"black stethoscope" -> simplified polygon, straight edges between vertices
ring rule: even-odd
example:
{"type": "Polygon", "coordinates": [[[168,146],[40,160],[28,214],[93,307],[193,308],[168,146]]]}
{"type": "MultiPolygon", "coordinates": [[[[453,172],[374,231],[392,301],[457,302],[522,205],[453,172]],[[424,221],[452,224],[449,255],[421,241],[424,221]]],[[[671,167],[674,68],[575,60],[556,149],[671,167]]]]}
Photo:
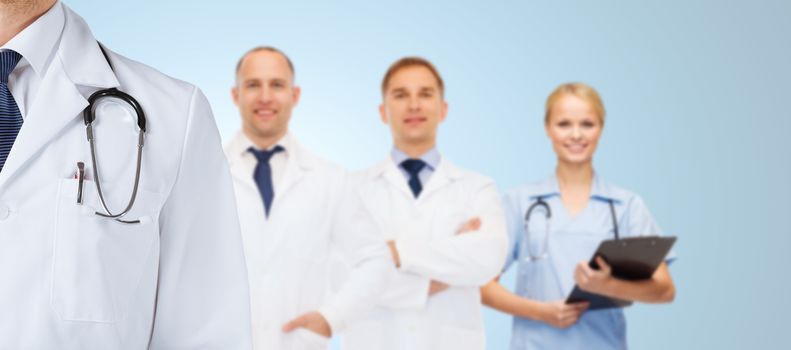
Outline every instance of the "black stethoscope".
{"type": "MultiPolygon", "coordinates": [[[[129,213],[133,206],[137,195],[141,170],[142,150],[144,143],[144,134],[146,130],[146,119],[141,105],[131,96],[115,88],[110,88],[97,91],[88,98],[89,105],[84,109],[83,114],[84,122],[86,126],[86,133],[87,139],[90,145],[91,159],[94,173],[94,180],[97,192],[102,208],[105,212],[95,212],[96,215],[114,220],[121,223],[128,224],[135,224],[140,223],[140,220],[123,220],[122,217],[129,213]],[[106,98],[113,98],[118,99],[126,103],[132,107],[136,113],[137,125],[139,129],[138,136],[136,170],[133,189],[128,203],[124,210],[114,214],[109,208],[106,202],[101,188],[99,170],[97,164],[94,139],[93,124],[96,118],[95,108],[97,101],[106,98]]],[[[77,203],[82,205],[82,190],[84,178],[84,163],[78,162],[78,194],[77,203]]],[[[114,73],[114,69],[105,50],[99,42],[102,53],[111,69],[114,73]]]]}
{"type": "MultiPolygon", "coordinates": [[[[525,241],[525,245],[529,260],[534,261],[540,260],[546,258],[548,255],[548,237],[550,233],[551,209],[547,202],[544,200],[544,196],[539,196],[534,203],[530,205],[526,212],[524,219],[525,241]],[[539,254],[533,254],[529,245],[530,236],[529,221],[533,211],[538,208],[542,208],[545,212],[546,222],[545,230],[546,229],[541,251],[539,254]]],[[[614,207],[614,203],[612,199],[607,199],[610,209],[615,239],[619,240],[619,230],[614,207]]]]}

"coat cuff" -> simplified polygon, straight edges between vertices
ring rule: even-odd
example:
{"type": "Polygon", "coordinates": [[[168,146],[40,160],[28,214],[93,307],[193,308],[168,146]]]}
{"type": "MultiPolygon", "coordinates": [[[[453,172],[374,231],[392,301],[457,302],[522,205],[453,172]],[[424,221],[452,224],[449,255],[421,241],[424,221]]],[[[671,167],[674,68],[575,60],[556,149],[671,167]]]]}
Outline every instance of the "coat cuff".
{"type": "Polygon", "coordinates": [[[412,273],[418,273],[419,268],[421,261],[421,255],[424,255],[420,248],[428,244],[421,244],[413,240],[403,239],[395,240],[396,249],[398,253],[400,265],[399,270],[412,273]]]}
{"type": "Polygon", "coordinates": [[[394,310],[412,310],[419,311],[425,309],[429,297],[430,279],[414,274],[398,271],[391,280],[386,291],[382,295],[379,301],[379,305],[386,308],[394,310]]]}

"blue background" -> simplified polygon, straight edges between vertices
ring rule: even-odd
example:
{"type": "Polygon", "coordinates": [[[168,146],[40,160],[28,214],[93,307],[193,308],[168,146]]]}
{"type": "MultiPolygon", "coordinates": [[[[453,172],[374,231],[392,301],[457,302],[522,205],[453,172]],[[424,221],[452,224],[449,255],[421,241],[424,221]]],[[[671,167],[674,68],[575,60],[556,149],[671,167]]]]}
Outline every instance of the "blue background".
{"type": "MultiPolygon", "coordinates": [[[[227,141],[239,127],[239,116],[230,99],[234,65],[243,51],[261,44],[278,46],[293,58],[303,94],[291,127],[301,142],[325,157],[354,170],[367,167],[382,159],[391,146],[388,129],[378,121],[379,81],[389,63],[404,55],[421,55],[433,61],[445,77],[450,112],[440,131],[439,150],[455,162],[493,177],[503,190],[551,174],[556,162],[542,125],[544,99],[555,86],[565,81],[584,81],[599,89],[608,112],[607,123],[594,166],[604,178],[642,195],[666,233],[680,236],[676,251],[680,259],[671,268],[677,287],[677,300],[669,306],[638,305],[627,309],[629,342],[634,349],[755,348],[791,348],[787,315],[791,309],[791,276],[785,268],[791,244],[791,157],[789,151],[791,76],[791,1],[576,1],[450,1],[429,3],[409,0],[377,4],[371,1],[227,1],[211,4],[186,0],[103,2],[78,0],[66,2],[87,19],[97,37],[112,49],[201,87],[211,101],[221,133],[227,141]]],[[[510,317],[486,310],[489,349],[506,349],[510,335],[510,317]]],[[[507,274],[504,283],[513,286],[513,273],[507,274]]]]}

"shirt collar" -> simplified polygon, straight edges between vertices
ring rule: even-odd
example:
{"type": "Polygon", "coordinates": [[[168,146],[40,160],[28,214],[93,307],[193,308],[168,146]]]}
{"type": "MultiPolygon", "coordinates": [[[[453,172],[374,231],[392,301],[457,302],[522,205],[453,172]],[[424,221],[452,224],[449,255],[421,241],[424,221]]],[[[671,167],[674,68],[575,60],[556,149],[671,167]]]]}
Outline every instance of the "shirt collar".
{"type": "Polygon", "coordinates": [[[620,196],[618,196],[616,191],[613,188],[613,187],[604,181],[594,172],[594,176],[591,191],[591,198],[603,201],[608,201],[612,200],[616,204],[621,202],[620,196]]]}
{"type": "Polygon", "coordinates": [[[38,76],[42,78],[54,56],[56,45],[60,39],[63,32],[65,21],[63,6],[60,2],[56,2],[48,11],[19,33],[1,48],[13,50],[22,55],[23,59],[18,66],[30,65],[38,76]]]}
{"type": "MultiPolygon", "coordinates": [[[[287,154],[292,151],[293,151],[294,141],[290,134],[291,133],[287,133],[271,146],[266,150],[271,150],[277,146],[280,146],[285,150],[281,153],[287,154]]],[[[242,154],[247,153],[249,148],[251,147],[257,150],[261,150],[261,148],[254,144],[250,138],[242,131],[240,131],[241,135],[241,150],[242,154]]]]}
{"type": "MultiPolygon", "coordinates": [[[[440,155],[435,146],[418,158],[425,162],[430,171],[435,171],[440,161],[440,155]]],[[[400,165],[403,161],[411,158],[405,153],[396,147],[391,150],[391,156],[393,160],[396,165],[400,165]]]]}
{"type": "Polygon", "coordinates": [[[552,174],[539,183],[537,187],[537,191],[533,195],[529,197],[530,201],[539,198],[545,199],[560,195],[559,187],[556,175],[552,174]]]}
{"type": "MultiPolygon", "coordinates": [[[[620,203],[620,199],[615,196],[611,187],[602,180],[594,170],[594,172],[592,181],[591,194],[590,198],[595,200],[606,201],[612,200],[616,203],[620,203]]],[[[533,200],[540,197],[544,199],[550,198],[556,196],[560,196],[560,192],[556,174],[552,174],[539,184],[539,191],[529,198],[533,200]]]]}

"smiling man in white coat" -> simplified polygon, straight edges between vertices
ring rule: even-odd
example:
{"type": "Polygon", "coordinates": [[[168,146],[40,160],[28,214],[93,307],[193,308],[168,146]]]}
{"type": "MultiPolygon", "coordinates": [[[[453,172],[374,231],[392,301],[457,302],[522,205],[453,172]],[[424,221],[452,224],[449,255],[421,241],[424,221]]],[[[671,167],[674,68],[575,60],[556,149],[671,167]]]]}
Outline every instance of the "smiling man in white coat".
{"type": "Polygon", "coordinates": [[[485,348],[484,328],[479,287],[496,275],[505,259],[507,240],[503,214],[497,189],[492,180],[459,167],[440,155],[436,148],[437,131],[447,112],[442,79],[434,66],[427,59],[407,57],[395,62],[386,73],[382,85],[383,102],[379,109],[382,121],[390,127],[394,145],[390,155],[380,164],[359,174],[360,188],[368,208],[373,212],[392,253],[392,259],[398,268],[395,278],[391,280],[371,316],[349,328],[342,338],[343,348],[347,350],[377,349],[420,350],[480,350],[485,348]]]}
{"type": "Polygon", "coordinates": [[[55,0],[25,1],[1,0],[0,9],[0,241],[0,349],[247,349],[251,348],[248,293],[244,260],[230,176],[210,107],[199,89],[100,47],[82,18],[55,0]],[[114,87],[136,99],[147,120],[143,125],[132,106],[117,99],[101,99],[88,108],[92,93],[114,87]],[[82,111],[95,111],[95,153],[89,145],[82,111]],[[97,214],[121,214],[135,192],[130,210],[115,219],[97,214]],[[145,129],[142,143],[138,128],[145,129]],[[134,179],[139,168],[139,182],[134,179]]]}
{"type": "Polygon", "coordinates": [[[238,107],[242,118],[242,129],[225,148],[234,182],[251,289],[253,340],[256,349],[326,349],[330,336],[341,331],[349,324],[365,315],[394,272],[388,251],[369,212],[362,205],[358,192],[347,183],[347,176],[342,169],[319,158],[300,145],[288,130],[291,114],[299,99],[301,89],[294,85],[294,67],[289,58],[279,50],[271,47],[260,47],[251,50],[242,57],[237,66],[236,84],[232,89],[233,100],[238,107]],[[336,294],[328,295],[328,268],[331,251],[353,267],[348,280],[336,294]]]}

